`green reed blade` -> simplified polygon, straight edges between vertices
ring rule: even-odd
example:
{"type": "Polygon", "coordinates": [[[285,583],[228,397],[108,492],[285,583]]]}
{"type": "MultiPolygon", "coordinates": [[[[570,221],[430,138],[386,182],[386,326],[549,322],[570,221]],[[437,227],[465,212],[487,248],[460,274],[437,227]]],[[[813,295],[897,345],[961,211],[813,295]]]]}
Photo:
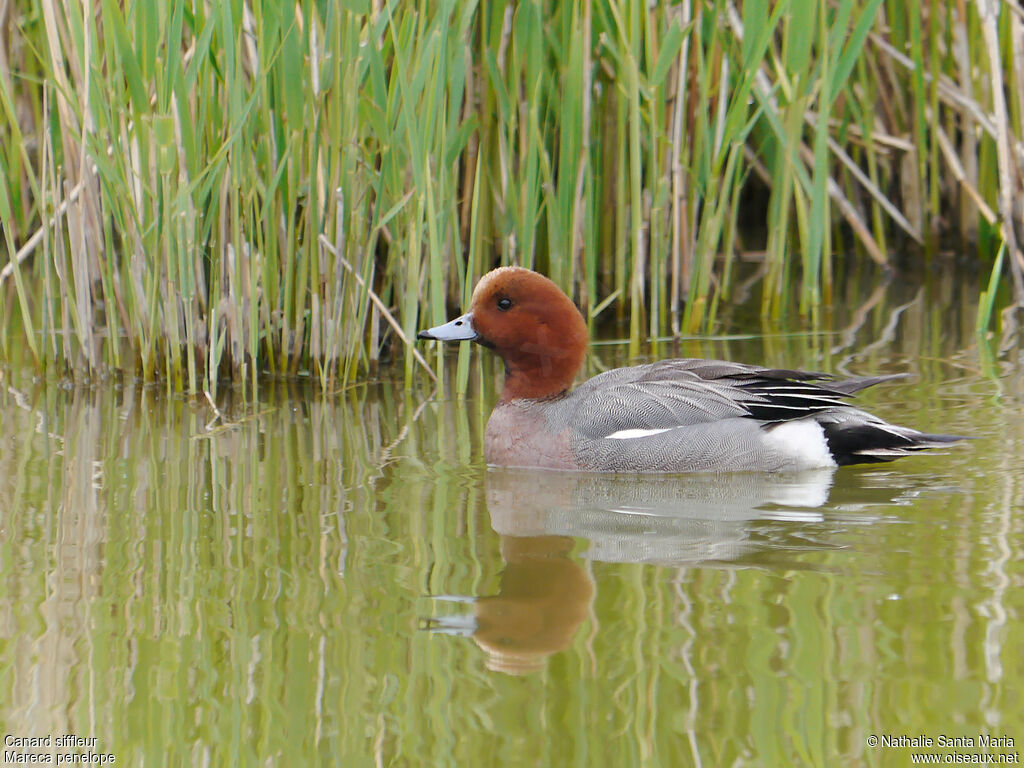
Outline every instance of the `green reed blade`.
{"type": "MultiPolygon", "coordinates": [[[[833,259],[885,259],[900,227],[927,242],[956,231],[986,261],[1000,244],[989,223],[1023,192],[1009,160],[1022,123],[1024,56],[1012,13],[982,25],[981,5],[838,0],[652,2],[409,3],[189,4],[176,0],[124,5],[102,0],[95,15],[53,0],[26,0],[25,13],[9,18],[20,45],[5,48],[0,84],[0,165],[4,173],[1,218],[17,319],[4,324],[2,339],[34,349],[40,367],[85,375],[96,366],[140,372],[144,378],[175,380],[189,390],[210,389],[221,372],[252,389],[259,373],[316,372],[323,388],[377,373],[385,356],[404,357],[408,379],[416,375],[411,343],[405,349],[353,276],[364,279],[408,338],[423,320],[440,321],[483,271],[498,263],[519,263],[548,272],[593,318],[611,296],[617,316],[629,318],[632,350],[667,333],[708,327],[730,302],[738,249],[768,250],[761,305],[766,318],[782,318],[795,306],[815,324],[830,299],[833,259]],[[739,228],[745,217],[766,221],[766,243],[739,228]],[[83,174],[80,200],[54,216],[83,174]],[[38,232],[38,239],[16,269],[9,261],[38,232]],[[768,205],[740,215],[752,192],[768,205]],[[995,119],[994,93],[1005,94],[1005,107],[995,119]],[[851,229],[860,248],[843,250],[851,229]]],[[[468,387],[468,353],[460,352],[457,391],[468,387]]]]}

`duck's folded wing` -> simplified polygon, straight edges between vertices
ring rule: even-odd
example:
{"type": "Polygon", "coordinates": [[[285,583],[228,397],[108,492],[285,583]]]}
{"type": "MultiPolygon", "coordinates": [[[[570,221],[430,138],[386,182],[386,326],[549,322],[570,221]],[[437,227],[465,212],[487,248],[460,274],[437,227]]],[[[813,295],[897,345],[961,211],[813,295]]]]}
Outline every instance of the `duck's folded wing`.
{"type": "Polygon", "coordinates": [[[768,424],[798,419],[841,405],[848,394],[885,379],[881,377],[837,383],[834,387],[820,382],[829,378],[823,374],[780,369],[772,369],[718,361],[680,359],[610,371],[586,382],[573,393],[574,404],[570,425],[576,433],[592,438],[629,438],[680,427],[701,425],[736,418],[747,418],[768,424]]]}

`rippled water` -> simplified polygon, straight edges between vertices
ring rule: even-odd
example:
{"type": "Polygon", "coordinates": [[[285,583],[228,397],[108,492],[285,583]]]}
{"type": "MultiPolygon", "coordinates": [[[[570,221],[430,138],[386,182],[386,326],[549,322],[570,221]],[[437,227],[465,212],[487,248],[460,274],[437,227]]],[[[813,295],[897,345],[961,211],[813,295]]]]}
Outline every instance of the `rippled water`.
{"type": "MultiPolygon", "coordinates": [[[[893,464],[790,475],[623,477],[489,470],[480,461],[481,436],[501,372],[487,354],[474,356],[469,400],[383,381],[324,396],[310,389],[268,384],[256,406],[222,400],[220,420],[206,402],[139,388],[70,389],[27,383],[6,371],[0,398],[0,729],[14,738],[52,736],[47,753],[111,753],[119,765],[909,765],[912,751],[952,754],[956,749],[868,745],[871,738],[999,735],[1016,741],[991,753],[1019,753],[1024,742],[1024,386],[1021,353],[976,342],[970,332],[973,308],[959,306],[948,285],[914,290],[893,285],[876,304],[853,304],[835,320],[836,333],[759,335],[643,350],[651,356],[711,356],[856,374],[905,371],[914,376],[864,393],[858,401],[881,416],[924,429],[977,436],[943,455],[920,455],[893,464]],[[92,747],[56,747],[65,733],[96,741],[92,747]]],[[[588,373],[631,361],[622,345],[599,345],[588,373]]]]}

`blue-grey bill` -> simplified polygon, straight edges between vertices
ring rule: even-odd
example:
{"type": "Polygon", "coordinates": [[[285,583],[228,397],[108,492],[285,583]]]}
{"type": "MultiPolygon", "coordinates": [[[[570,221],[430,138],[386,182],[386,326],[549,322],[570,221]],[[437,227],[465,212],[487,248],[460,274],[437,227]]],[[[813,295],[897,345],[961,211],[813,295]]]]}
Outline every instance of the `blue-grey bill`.
{"type": "Polygon", "coordinates": [[[417,335],[417,339],[423,339],[445,341],[475,340],[478,335],[473,326],[471,313],[467,313],[445,324],[421,331],[417,335]]]}

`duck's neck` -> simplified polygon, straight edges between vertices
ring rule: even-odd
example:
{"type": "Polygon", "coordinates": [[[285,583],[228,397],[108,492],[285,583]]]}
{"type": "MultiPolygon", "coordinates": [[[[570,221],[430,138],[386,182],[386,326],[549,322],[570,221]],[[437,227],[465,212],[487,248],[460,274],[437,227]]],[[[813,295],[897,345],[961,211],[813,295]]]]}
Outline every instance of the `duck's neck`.
{"type": "Polygon", "coordinates": [[[507,402],[515,400],[528,399],[537,400],[555,397],[565,394],[571,386],[571,381],[562,386],[538,385],[522,375],[512,374],[507,373],[499,402],[507,402]]]}
{"type": "Polygon", "coordinates": [[[582,361],[581,355],[579,361],[547,355],[529,355],[513,361],[506,360],[506,371],[504,384],[500,399],[503,402],[521,399],[544,399],[564,395],[571,388],[582,361]]]}

